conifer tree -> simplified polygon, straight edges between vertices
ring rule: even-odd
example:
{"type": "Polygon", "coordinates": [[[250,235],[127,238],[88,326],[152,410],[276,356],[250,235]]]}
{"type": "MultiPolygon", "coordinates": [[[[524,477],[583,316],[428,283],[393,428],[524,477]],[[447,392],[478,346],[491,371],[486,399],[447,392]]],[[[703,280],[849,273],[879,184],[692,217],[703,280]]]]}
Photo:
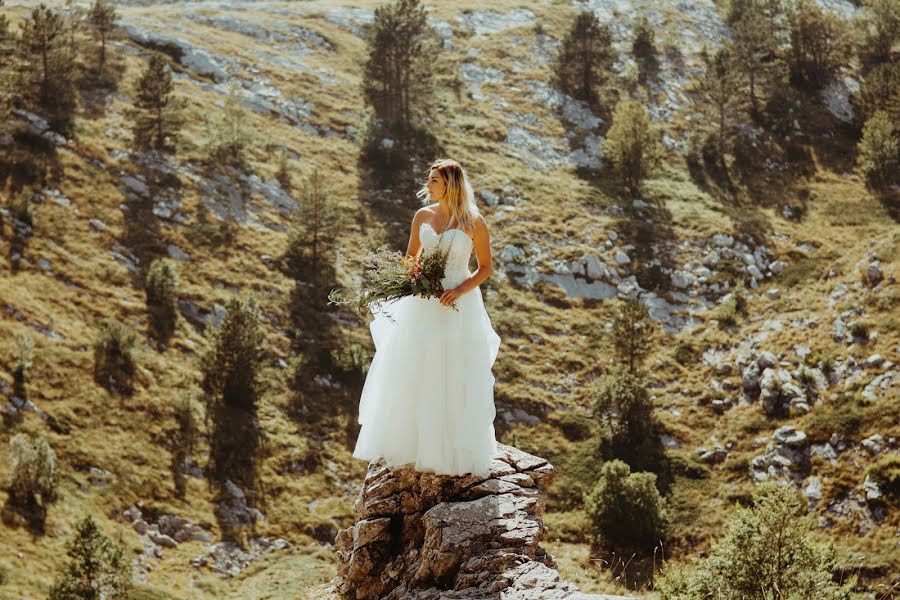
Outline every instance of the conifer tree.
{"type": "Polygon", "coordinates": [[[834,14],[824,12],[814,0],[796,0],[788,14],[790,27],[790,48],[788,59],[791,77],[794,83],[812,88],[820,88],[830,80],[847,57],[851,48],[842,23],[834,14]]]}
{"type": "Polygon", "coordinates": [[[225,99],[222,111],[206,120],[207,136],[207,154],[212,161],[232,162],[239,164],[244,164],[246,157],[246,150],[250,143],[251,133],[246,110],[240,106],[234,96],[230,96],[225,99]]]}
{"type": "Polygon", "coordinates": [[[214,402],[254,412],[260,389],[259,374],[263,359],[265,336],[259,324],[260,314],[258,301],[252,295],[246,302],[234,297],[226,305],[226,315],[220,326],[207,328],[207,336],[211,348],[201,361],[204,391],[211,395],[214,402]]]}
{"type": "Polygon", "coordinates": [[[659,139],[659,133],[653,126],[642,104],[634,100],[622,99],[617,104],[613,113],[612,125],[602,143],[604,152],[611,162],[614,170],[628,191],[633,194],[638,194],[643,181],[659,163],[662,155],[662,149],[659,139]]]}
{"type": "Polygon", "coordinates": [[[226,305],[226,315],[218,327],[208,326],[206,334],[210,350],[201,358],[202,386],[207,395],[207,419],[210,424],[210,453],[214,478],[221,483],[228,478],[253,485],[254,472],[260,439],[260,430],[257,415],[257,404],[261,391],[260,373],[265,355],[265,335],[260,325],[260,312],[258,302],[253,295],[246,300],[234,297],[226,305]]]}
{"type": "Polygon", "coordinates": [[[432,72],[435,66],[438,49],[430,28],[426,22],[426,12],[417,0],[396,0],[391,4],[379,7],[375,11],[373,27],[368,40],[369,54],[364,70],[363,91],[366,102],[373,108],[375,117],[381,121],[390,132],[401,133],[410,129],[414,124],[414,118],[427,115],[433,102],[433,83],[432,72]]]}
{"type": "Polygon", "coordinates": [[[106,61],[106,44],[114,30],[118,16],[115,7],[105,0],[96,0],[89,11],[89,21],[94,38],[99,41],[97,73],[101,78],[106,61]]]}
{"type": "Polygon", "coordinates": [[[554,79],[556,87],[566,94],[594,105],[598,99],[597,89],[605,81],[613,60],[612,37],[608,26],[601,26],[592,12],[583,10],[576,17],[569,31],[563,40],[554,67],[554,79]]]}
{"type": "Polygon", "coordinates": [[[747,10],[733,25],[734,41],[733,45],[735,64],[745,78],[751,111],[755,115],[759,113],[758,99],[761,87],[766,86],[770,77],[775,71],[779,64],[776,55],[775,39],[771,27],[771,23],[763,11],[756,10],[747,10]]]}
{"type": "Polygon", "coordinates": [[[891,61],[891,54],[893,46],[900,40],[900,3],[895,0],[862,0],[863,10],[860,25],[864,42],[860,48],[863,55],[863,59],[873,63],[886,63],[891,61]]]}
{"type": "Polygon", "coordinates": [[[741,122],[747,99],[742,92],[740,79],[733,50],[727,45],[716,51],[711,57],[704,48],[703,57],[706,67],[698,89],[703,109],[716,129],[718,157],[721,162],[728,150],[736,125],[741,122]]]}
{"type": "Polygon", "coordinates": [[[184,107],[183,100],[174,96],[174,85],[171,72],[164,59],[157,54],[153,54],[137,85],[135,107],[132,113],[134,119],[133,132],[135,145],[139,148],[174,151],[183,119],[181,114],[184,107]]]}
{"type": "Polygon", "coordinates": [[[614,318],[612,334],[615,344],[615,352],[618,359],[629,371],[634,372],[639,370],[652,349],[652,340],[651,335],[653,327],[647,307],[636,298],[630,298],[623,301],[618,312],[614,318]]]}
{"type": "Polygon", "coordinates": [[[67,553],[69,561],[58,575],[48,596],[49,600],[125,600],[132,585],[132,574],[131,565],[123,548],[104,535],[90,515],[86,515],[76,526],[75,536],[67,543],[67,553]]]}
{"type": "Polygon", "coordinates": [[[873,116],[879,109],[886,112],[898,131],[900,133],[900,62],[881,64],[869,71],[862,83],[858,94],[855,99],[859,122],[863,123],[873,116]]]}
{"type": "Polygon", "coordinates": [[[75,89],[73,83],[75,63],[74,54],[70,51],[66,19],[42,3],[33,9],[29,19],[23,21],[18,39],[18,50],[23,63],[23,73],[26,90],[25,94],[28,101],[44,109],[54,126],[68,123],[75,107],[75,89]]]}
{"type": "Polygon", "coordinates": [[[326,187],[325,181],[316,168],[305,181],[300,191],[300,197],[297,210],[293,214],[286,257],[293,276],[310,280],[319,283],[323,265],[324,246],[334,233],[337,224],[338,214],[331,193],[326,187]]]}
{"type": "MultiPolygon", "coordinates": [[[[11,61],[13,52],[12,45],[13,41],[9,29],[9,22],[6,15],[0,12],[0,136],[4,135],[8,126],[12,103],[13,75],[11,61]]],[[[0,10],[3,7],[5,0],[0,0],[0,10]]]]}
{"type": "MultiPolygon", "coordinates": [[[[4,14],[0,13],[0,41],[5,41],[9,33],[9,22],[7,16],[4,14]]],[[[0,0],[0,9],[4,4],[6,0],[0,0]]]]}

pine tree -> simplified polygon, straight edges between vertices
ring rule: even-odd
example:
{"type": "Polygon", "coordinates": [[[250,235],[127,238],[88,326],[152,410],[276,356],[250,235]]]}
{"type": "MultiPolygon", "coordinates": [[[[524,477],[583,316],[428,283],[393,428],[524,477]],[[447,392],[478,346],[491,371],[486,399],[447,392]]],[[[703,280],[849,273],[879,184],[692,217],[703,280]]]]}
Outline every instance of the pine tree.
{"type": "Polygon", "coordinates": [[[75,65],[74,56],[70,49],[66,20],[59,14],[41,3],[22,24],[18,41],[18,50],[23,62],[25,83],[27,89],[26,96],[28,101],[44,109],[53,125],[65,125],[70,121],[75,105],[75,90],[73,82],[75,65]]]}
{"type": "Polygon", "coordinates": [[[321,282],[320,275],[323,267],[324,245],[334,234],[337,224],[338,214],[332,197],[318,169],[314,169],[302,186],[298,206],[292,217],[286,258],[293,276],[298,279],[306,279],[316,283],[321,282]]]}
{"type": "Polygon", "coordinates": [[[210,349],[200,362],[203,374],[203,388],[211,397],[211,401],[254,412],[260,389],[259,375],[264,355],[265,336],[259,324],[260,314],[258,301],[252,295],[246,302],[234,297],[226,305],[226,315],[219,327],[208,327],[207,333],[210,349]]]}
{"type": "Polygon", "coordinates": [[[118,16],[114,5],[109,4],[106,0],[96,0],[89,11],[89,21],[95,39],[99,41],[100,45],[98,51],[98,65],[97,70],[99,78],[103,76],[103,72],[106,61],[106,44],[116,25],[116,21],[118,16]]]}
{"type": "Polygon", "coordinates": [[[716,129],[719,160],[723,160],[728,151],[736,125],[741,122],[747,100],[741,89],[741,84],[733,50],[728,46],[723,46],[711,57],[704,48],[703,57],[706,67],[698,89],[703,109],[716,129]]]}
{"type": "Polygon", "coordinates": [[[891,54],[893,46],[900,40],[900,3],[896,0],[862,0],[863,8],[859,22],[864,42],[860,47],[863,60],[872,63],[886,63],[891,61],[891,54]]]}
{"type": "Polygon", "coordinates": [[[145,284],[146,301],[150,318],[150,324],[154,334],[162,343],[166,343],[173,334],[177,323],[178,311],[177,306],[179,290],[179,278],[177,273],[170,263],[163,259],[157,258],[151,264],[146,275],[145,284]]]}
{"type": "Polygon", "coordinates": [[[397,0],[391,4],[376,9],[371,33],[368,40],[369,54],[364,70],[363,83],[363,92],[366,102],[372,106],[376,118],[383,122],[389,132],[400,133],[407,131],[414,125],[414,118],[428,115],[433,101],[433,87],[432,72],[435,67],[438,49],[432,31],[426,22],[426,12],[417,0],[397,0]]]}
{"type": "Polygon", "coordinates": [[[642,104],[634,100],[622,99],[617,103],[613,113],[612,124],[602,145],[605,154],[612,163],[614,170],[628,191],[633,194],[639,194],[642,181],[658,166],[662,156],[662,148],[659,138],[659,134],[653,126],[642,104]]]}
{"type": "Polygon", "coordinates": [[[232,298],[226,305],[226,315],[218,327],[208,326],[206,335],[210,350],[201,358],[202,386],[207,396],[206,413],[210,431],[210,455],[214,479],[222,483],[227,477],[253,486],[255,478],[254,473],[260,438],[260,430],[257,415],[257,405],[262,389],[260,374],[266,352],[265,335],[260,325],[260,312],[258,302],[253,295],[246,300],[232,298]]]}
{"type": "Polygon", "coordinates": [[[788,13],[790,28],[790,48],[788,59],[791,77],[796,84],[819,89],[830,80],[849,54],[850,45],[842,23],[836,16],[821,9],[814,0],[797,0],[788,13]]]}
{"type": "Polygon", "coordinates": [[[866,76],[861,85],[860,90],[855,100],[859,122],[864,123],[869,119],[879,110],[885,111],[893,122],[900,133],[900,62],[881,64],[872,69],[866,76]]]}
{"type": "Polygon", "coordinates": [[[67,554],[70,560],[58,575],[48,596],[49,600],[125,600],[132,585],[132,574],[131,565],[123,548],[111,540],[101,532],[91,516],[87,515],[76,526],[76,533],[67,545],[67,554]]]}
{"type": "MultiPolygon", "coordinates": [[[[12,57],[13,52],[12,45],[13,40],[10,33],[8,17],[0,11],[0,136],[4,136],[9,125],[13,100],[12,93],[13,86],[12,57]]],[[[3,7],[5,0],[0,0],[0,10],[3,7]]]]}
{"type": "Polygon", "coordinates": [[[210,160],[217,161],[232,162],[242,165],[245,161],[245,154],[251,138],[251,132],[247,118],[247,111],[240,106],[234,96],[230,96],[225,99],[223,110],[212,118],[208,118],[206,123],[208,140],[206,150],[210,160]]]}
{"type": "Polygon", "coordinates": [[[733,24],[734,40],[734,56],[736,66],[746,79],[747,89],[751,110],[754,115],[759,114],[758,99],[760,87],[767,85],[769,77],[777,68],[779,63],[776,57],[776,41],[771,28],[771,23],[763,11],[755,10],[748,10],[733,24]]]}
{"type": "Polygon", "coordinates": [[[137,85],[135,107],[131,114],[135,121],[133,127],[134,143],[139,148],[174,151],[183,120],[182,113],[184,101],[174,96],[174,85],[171,72],[164,60],[158,54],[153,54],[137,85]]]}
{"type": "Polygon", "coordinates": [[[651,335],[653,327],[647,307],[636,298],[630,298],[623,301],[618,312],[613,320],[612,336],[615,344],[614,349],[619,362],[632,372],[636,372],[640,369],[653,347],[651,335]]]}
{"type": "Polygon", "coordinates": [[[278,160],[278,168],[275,177],[284,191],[289,192],[293,189],[293,183],[289,165],[289,162],[286,149],[282,149],[279,153],[278,160]]]}
{"type": "Polygon", "coordinates": [[[598,99],[597,89],[605,81],[614,57],[611,33],[607,25],[601,26],[592,12],[582,11],[577,16],[562,42],[554,67],[554,83],[559,90],[573,97],[584,101],[592,105],[596,104],[598,99]]]}

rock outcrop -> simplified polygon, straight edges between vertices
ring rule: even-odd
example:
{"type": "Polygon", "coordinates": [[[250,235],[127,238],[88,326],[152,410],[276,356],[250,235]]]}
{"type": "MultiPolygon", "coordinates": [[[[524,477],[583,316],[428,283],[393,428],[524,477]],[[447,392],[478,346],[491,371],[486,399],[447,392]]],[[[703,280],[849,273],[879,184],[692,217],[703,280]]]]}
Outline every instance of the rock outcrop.
{"type": "Polygon", "coordinates": [[[555,478],[555,469],[548,461],[499,443],[489,479],[471,475],[456,477],[416,471],[411,467],[392,470],[379,460],[371,463],[354,508],[356,524],[339,532],[335,540],[339,561],[336,592],[348,600],[501,600],[614,600],[613,596],[590,595],[580,592],[573,584],[561,581],[554,559],[538,545],[545,530],[542,518],[546,503],[541,491],[555,478]]]}

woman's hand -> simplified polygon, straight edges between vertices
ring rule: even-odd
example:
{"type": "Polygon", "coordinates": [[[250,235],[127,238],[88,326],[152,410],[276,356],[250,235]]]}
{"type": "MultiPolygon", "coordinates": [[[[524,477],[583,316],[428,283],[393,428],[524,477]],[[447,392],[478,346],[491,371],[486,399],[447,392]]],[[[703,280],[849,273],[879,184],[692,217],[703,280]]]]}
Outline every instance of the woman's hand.
{"type": "Polygon", "coordinates": [[[461,295],[462,295],[458,288],[454,288],[449,290],[445,290],[440,297],[440,303],[445,306],[452,306],[461,295]]]}

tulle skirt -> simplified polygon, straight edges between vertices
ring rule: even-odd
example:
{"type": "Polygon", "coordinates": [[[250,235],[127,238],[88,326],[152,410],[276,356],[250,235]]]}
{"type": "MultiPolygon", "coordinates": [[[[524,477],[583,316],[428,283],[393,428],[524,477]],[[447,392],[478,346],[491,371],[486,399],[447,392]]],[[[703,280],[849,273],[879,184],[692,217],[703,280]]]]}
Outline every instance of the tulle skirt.
{"type": "Polygon", "coordinates": [[[493,329],[484,305],[480,288],[476,287],[456,299],[457,311],[441,305],[437,298],[406,297],[383,305],[370,325],[376,351],[368,371],[360,400],[358,420],[362,427],[352,456],[368,460],[380,458],[390,467],[414,466],[415,470],[450,475],[474,474],[487,477],[496,448],[494,422],[495,414],[492,366],[498,353],[500,338],[493,329]]]}

